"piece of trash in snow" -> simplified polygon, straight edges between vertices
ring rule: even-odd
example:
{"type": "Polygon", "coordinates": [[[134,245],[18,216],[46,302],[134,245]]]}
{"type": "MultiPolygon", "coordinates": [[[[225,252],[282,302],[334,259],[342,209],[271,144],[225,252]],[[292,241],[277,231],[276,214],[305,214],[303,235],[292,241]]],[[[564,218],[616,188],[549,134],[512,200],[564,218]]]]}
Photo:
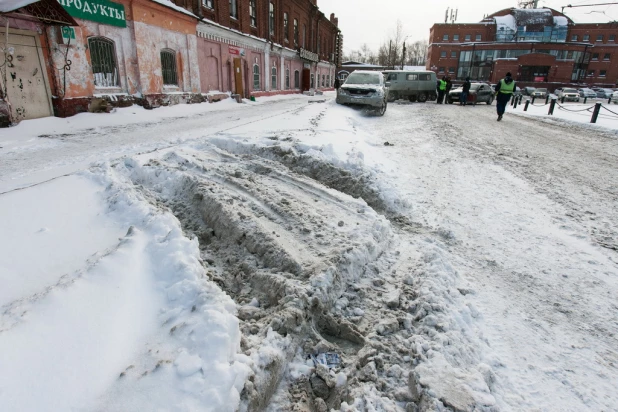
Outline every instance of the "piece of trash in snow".
{"type": "Polygon", "coordinates": [[[316,365],[321,364],[326,366],[330,369],[337,367],[341,364],[341,360],[340,356],[336,353],[320,353],[316,355],[309,355],[309,357],[313,362],[315,367],[316,365]]]}
{"type": "Polygon", "coordinates": [[[395,145],[387,141],[383,144],[386,146],[393,146],[395,145]]]}

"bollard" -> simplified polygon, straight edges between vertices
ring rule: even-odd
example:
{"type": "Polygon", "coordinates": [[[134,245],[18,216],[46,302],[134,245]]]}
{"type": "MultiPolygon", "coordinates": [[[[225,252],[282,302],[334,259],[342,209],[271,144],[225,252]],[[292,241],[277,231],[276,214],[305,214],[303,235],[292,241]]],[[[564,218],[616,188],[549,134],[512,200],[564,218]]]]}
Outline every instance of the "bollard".
{"type": "Polygon", "coordinates": [[[612,97],[610,96],[608,99],[608,104],[611,104],[612,97]]]}
{"type": "Polygon", "coordinates": [[[554,108],[556,103],[556,99],[552,99],[551,103],[549,108],[548,115],[553,115],[554,108]]]}
{"type": "Polygon", "coordinates": [[[515,96],[513,94],[510,102],[510,105],[513,106],[515,100],[515,96]]]}
{"type": "Polygon", "coordinates": [[[520,99],[516,98],[515,97],[513,105],[513,109],[516,109],[518,104],[518,100],[520,99]]]}
{"type": "Polygon", "coordinates": [[[565,96],[563,95],[561,99],[561,103],[564,104],[565,100],[565,96]]]}
{"type": "Polygon", "coordinates": [[[533,96],[532,97],[532,102],[533,106],[535,102],[535,98],[537,97],[533,96]]]}
{"type": "Polygon", "coordinates": [[[592,116],[591,121],[591,123],[596,123],[599,113],[601,107],[601,103],[596,103],[595,106],[592,116]]]}
{"type": "Polygon", "coordinates": [[[523,110],[526,111],[528,110],[528,105],[529,107],[530,100],[526,100],[525,105],[523,110]]]}
{"type": "Polygon", "coordinates": [[[523,99],[523,95],[519,95],[519,104],[521,104],[523,99]]]}
{"type": "Polygon", "coordinates": [[[582,103],[586,104],[587,100],[587,97],[584,97],[584,102],[582,103]]]}
{"type": "Polygon", "coordinates": [[[549,95],[547,95],[545,100],[545,104],[548,104],[549,100],[549,95]]]}

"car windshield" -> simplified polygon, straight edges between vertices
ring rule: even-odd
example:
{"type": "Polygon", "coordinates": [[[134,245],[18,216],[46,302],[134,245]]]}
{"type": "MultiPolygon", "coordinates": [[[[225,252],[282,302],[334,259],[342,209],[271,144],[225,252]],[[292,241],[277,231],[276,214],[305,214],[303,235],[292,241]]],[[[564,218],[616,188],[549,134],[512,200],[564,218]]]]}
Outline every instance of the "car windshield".
{"type": "Polygon", "coordinates": [[[547,92],[547,89],[545,88],[539,88],[537,89],[536,90],[536,91],[541,92],[547,92]]]}
{"type": "Polygon", "coordinates": [[[379,84],[379,73],[351,73],[347,78],[345,82],[346,85],[362,85],[375,84],[379,84]]]}
{"type": "Polygon", "coordinates": [[[482,86],[484,85],[481,84],[472,84],[470,88],[472,90],[477,90],[482,86]]]}
{"type": "Polygon", "coordinates": [[[563,92],[566,93],[576,93],[578,92],[574,89],[564,89],[563,92]]]}

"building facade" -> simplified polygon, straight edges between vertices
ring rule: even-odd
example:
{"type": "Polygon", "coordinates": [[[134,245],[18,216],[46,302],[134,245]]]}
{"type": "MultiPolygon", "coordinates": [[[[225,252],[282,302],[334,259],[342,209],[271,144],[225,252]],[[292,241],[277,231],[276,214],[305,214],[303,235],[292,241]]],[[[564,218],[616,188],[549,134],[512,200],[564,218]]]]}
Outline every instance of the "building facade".
{"type": "Polygon", "coordinates": [[[552,90],[560,86],[590,86],[615,87],[618,80],[618,49],[617,45],[618,23],[576,24],[564,14],[549,8],[537,9],[505,9],[488,16],[479,23],[463,24],[434,24],[430,31],[430,44],[428,50],[427,69],[433,70],[440,76],[449,76],[454,79],[462,80],[469,76],[471,79],[496,83],[510,71],[520,86],[546,87],[552,90]]]}
{"type": "MultiPolygon", "coordinates": [[[[317,0],[166,0],[33,0],[28,7],[45,3],[59,5],[70,20],[62,24],[44,24],[40,22],[30,28],[37,42],[38,57],[47,87],[46,101],[50,110],[36,112],[28,107],[13,113],[14,121],[53,114],[64,117],[92,109],[93,100],[105,100],[111,105],[127,105],[138,103],[148,108],[184,102],[190,103],[227,97],[231,93],[246,97],[307,91],[331,88],[342,39],[337,20],[332,13],[328,19],[317,7],[317,0]]],[[[21,27],[16,17],[25,15],[25,7],[4,11],[3,16],[8,16],[12,31],[21,27]]],[[[21,78],[7,81],[8,86],[26,80],[21,78]]]]}

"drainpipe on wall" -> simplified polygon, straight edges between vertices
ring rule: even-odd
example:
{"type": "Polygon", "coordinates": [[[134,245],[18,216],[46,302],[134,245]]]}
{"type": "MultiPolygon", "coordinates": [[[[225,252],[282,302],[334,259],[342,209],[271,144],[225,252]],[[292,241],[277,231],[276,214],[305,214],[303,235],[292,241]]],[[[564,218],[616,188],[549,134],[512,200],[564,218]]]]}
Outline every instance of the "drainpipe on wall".
{"type": "Polygon", "coordinates": [[[8,62],[9,50],[8,46],[9,36],[9,18],[5,17],[6,21],[5,34],[5,45],[3,55],[4,53],[4,68],[2,72],[2,90],[3,98],[7,104],[8,112],[8,119],[10,124],[13,124],[13,120],[12,107],[10,100],[8,96],[7,75],[9,64],[8,66],[9,60],[8,62]]]}
{"type": "Polygon", "coordinates": [[[270,43],[267,42],[265,46],[264,53],[264,65],[265,69],[264,72],[264,76],[262,76],[263,80],[264,88],[263,86],[264,91],[270,91],[270,80],[269,82],[270,76],[270,43]]]}
{"type": "Polygon", "coordinates": [[[286,90],[285,77],[286,73],[285,72],[285,61],[283,52],[283,48],[281,48],[280,53],[280,90],[286,90]]]}

